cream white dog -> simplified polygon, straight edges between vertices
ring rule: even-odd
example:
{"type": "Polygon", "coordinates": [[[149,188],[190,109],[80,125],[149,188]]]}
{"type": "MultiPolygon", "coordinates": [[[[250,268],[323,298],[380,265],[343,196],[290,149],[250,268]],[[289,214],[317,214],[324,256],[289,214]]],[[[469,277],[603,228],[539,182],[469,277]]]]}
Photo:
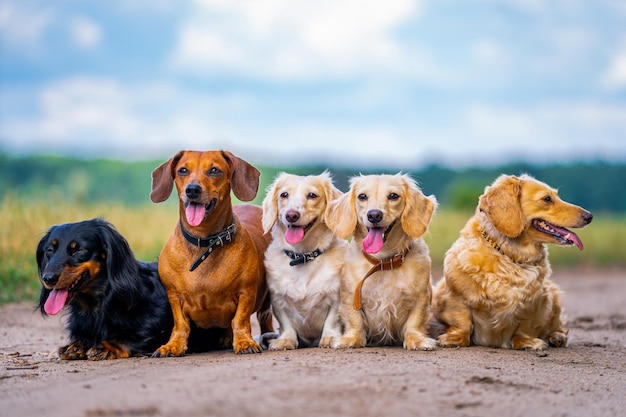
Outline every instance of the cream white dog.
{"type": "Polygon", "coordinates": [[[370,345],[402,345],[409,350],[433,350],[436,346],[436,341],[428,336],[427,329],[431,314],[430,308],[431,292],[431,261],[428,248],[421,237],[426,232],[437,203],[433,196],[425,196],[409,176],[401,174],[391,175],[369,175],[352,178],[350,190],[330,205],[327,223],[339,238],[353,237],[346,256],[342,275],[340,316],[346,328],[336,347],[355,348],[370,345]]]}
{"type": "Polygon", "coordinates": [[[325,172],[316,176],[300,176],[284,173],[279,174],[270,187],[263,202],[263,226],[266,233],[271,231],[273,240],[266,253],[265,264],[273,311],[280,325],[280,336],[269,343],[269,350],[281,350],[315,346],[332,348],[341,335],[341,324],[338,312],[339,300],[340,273],[344,260],[347,243],[337,238],[327,226],[328,203],[343,194],[333,184],[329,174],[325,172]]]}

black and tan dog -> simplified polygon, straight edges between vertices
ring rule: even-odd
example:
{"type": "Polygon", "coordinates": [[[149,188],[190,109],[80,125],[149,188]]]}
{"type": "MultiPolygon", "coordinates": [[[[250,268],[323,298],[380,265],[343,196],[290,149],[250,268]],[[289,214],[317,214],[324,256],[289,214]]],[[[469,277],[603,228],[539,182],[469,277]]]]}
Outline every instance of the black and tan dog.
{"type": "Polygon", "coordinates": [[[69,312],[67,324],[70,340],[69,344],[58,349],[59,357],[66,360],[79,359],[98,360],[124,358],[137,354],[150,353],[168,339],[172,325],[172,317],[165,290],[158,277],[156,263],[144,263],[136,260],[127,242],[111,224],[99,218],[80,222],[52,226],[37,244],[36,257],[42,287],[38,307],[44,315],[56,315],[66,307],[69,312]]]}
{"type": "Polygon", "coordinates": [[[167,291],[174,317],[174,327],[169,341],[154,352],[154,356],[182,356],[188,349],[188,341],[194,327],[202,329],[223,329],[222,340],[224,347],[232,347],[235,353],[249,353],[260,352],[260,347],[251,334],[250,316],[256,311],[262,333],[272,332],[269,293],[265,279],[264,254],[271,238],[264,234],[261,222],[262,210],[259,205],[232,205],[231,191],[242,201],[252,201],[258,192],[260,172],[256,168],[227,151],[181,151],[153,171],[151,199],[156,203],[167,200],[176,184],[180,216],[173,233],[166,242],[159,258],[159,273],[167,291]]]}

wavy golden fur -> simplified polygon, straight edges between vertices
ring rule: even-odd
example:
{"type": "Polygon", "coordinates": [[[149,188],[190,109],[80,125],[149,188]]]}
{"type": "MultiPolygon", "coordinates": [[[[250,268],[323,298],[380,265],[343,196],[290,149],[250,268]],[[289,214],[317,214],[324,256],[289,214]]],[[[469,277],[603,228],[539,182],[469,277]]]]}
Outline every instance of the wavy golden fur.
{"type": "Polygon", "coordinates": [[[338,344],[339,348],[356,348],[368,345],[391,345],[402,344],[407,350],[433,350],[437,343],[427,335],[427,325],[431,315],[430,309],[431,291],[430,274],[431,262],[428,249],[422,238],[427,229],[437,204],[433,196],[424,196],[414,180],[405,174],[391,175],[369,175],[356,177],[351,180],[350,190],[341,197],[331,203],[327,223],[341,239],[354,235],[346,255],[342,276],[340,313],[345,330],[338,344]],[[354,308],[355,290],[373,264],[363,254],[366,249],[370,258],[380,261],[402,254],[404,262],[394,269],[379,271],[373,274],[362,286],[362,304],[360,309],[354,308]],[[371,231],[379,234],[374,239],[371,231]]]}
{"type": "Polygon", "coordinates": [[[566,346],[568,332],[563,328],[561,293],[557,285],[548,279],[551,273],[546,244],[576,245],[582,250],[582,241],[566,227],[579,228],[591,222],[593,216],[588,211],[560,199],[556,190],[528,175],[516,176],[501,175],[492,185],[487,187],[481,197],[475,214],[462,229],[458,239],[447,252],[444,261],[444,276],[434,289],[433,310],[437,319],[447,327],[446,332],[438,337],[439,345],[446,347],[477,345],[519,349],[541,350],[549,346],[566,346]]]}

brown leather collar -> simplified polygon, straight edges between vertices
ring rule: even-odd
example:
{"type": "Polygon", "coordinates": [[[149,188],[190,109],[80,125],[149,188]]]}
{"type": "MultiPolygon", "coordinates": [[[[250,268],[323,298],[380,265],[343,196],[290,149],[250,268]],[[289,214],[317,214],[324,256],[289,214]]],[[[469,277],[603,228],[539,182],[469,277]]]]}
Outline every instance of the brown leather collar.
{"type": "Polygon", "coordinates": [[[362,306],[361,299],[362,287],[365,280],[376,272],[381,271],[392,270],[401,266],[404,262],[406,254],[410,251],[410,246],[401,253],[398,253],[389,258],[379,260],[364,252],[361,252],[364,256],[373,266],[366,274],[363,278],[357,285],[355,292],[353,306],[355,310],[360,310],[362,306]]]}

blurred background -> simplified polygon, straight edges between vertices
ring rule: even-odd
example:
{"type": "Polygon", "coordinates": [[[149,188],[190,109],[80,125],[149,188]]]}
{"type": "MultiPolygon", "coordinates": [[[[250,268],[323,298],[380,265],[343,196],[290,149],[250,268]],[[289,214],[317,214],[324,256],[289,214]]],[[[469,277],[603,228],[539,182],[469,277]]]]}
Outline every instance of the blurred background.
{"type": "Polygon", "coordinates": [[[27,240],[19,245],[30,251],[47,226],[99,214],[113,220],[141,255],[152,259],[175,222],[176,208],[149,205],[150,171],[180,149],[227,149],[261,168],[263,180],[257,203],[276,173],[282,170],[305,174],[331,170],[340,189],[346,191],[348,178],[359,173],[408,172],[416,177],[427,194],[435,194],[440,202],[439,223],[433,223],[433,246],[441,242],[440,253],[455,238],[482,191],[501,172],[516,174],[527,172],[560,189],[561,197],[601,214],[589,229],[604,230],[595,245],[604,261],[564,248],[569,264],[618,265],[626,263],[624,238],[626,157],[626,2],[619,0],[388,0],[383,2],[366,0],[108,0],[0,0],[0,195],[3,201],[0,238],[0,275],[33,274],[31,257],[12,265],[16,234],[27,240]],[[137,228],[157,230],[144,249],[137,228]],[[450,237],[440,238],[443,225],[450,226],[450,237]],[[459,220],[450,222],[445,213],[455,212],[459,220]]]}
{"type": "Polygon", "coordinates": [[[513,160],[548,163],[598,159],[623,162],[626,155],[626,4],[620,0],[471,0],[462,2],[441,0],[321,0],[316,2],[293,0],[91,0],[1,0],[0,9],[1,62],[0,140],[4,151],[13,155],[36,153],[132,159],[163,158],[182,148],[229,148],[249,159],[286,165],[313,161],[412,168],[435,162],[455,166],[495,164],[513,160]]]}

